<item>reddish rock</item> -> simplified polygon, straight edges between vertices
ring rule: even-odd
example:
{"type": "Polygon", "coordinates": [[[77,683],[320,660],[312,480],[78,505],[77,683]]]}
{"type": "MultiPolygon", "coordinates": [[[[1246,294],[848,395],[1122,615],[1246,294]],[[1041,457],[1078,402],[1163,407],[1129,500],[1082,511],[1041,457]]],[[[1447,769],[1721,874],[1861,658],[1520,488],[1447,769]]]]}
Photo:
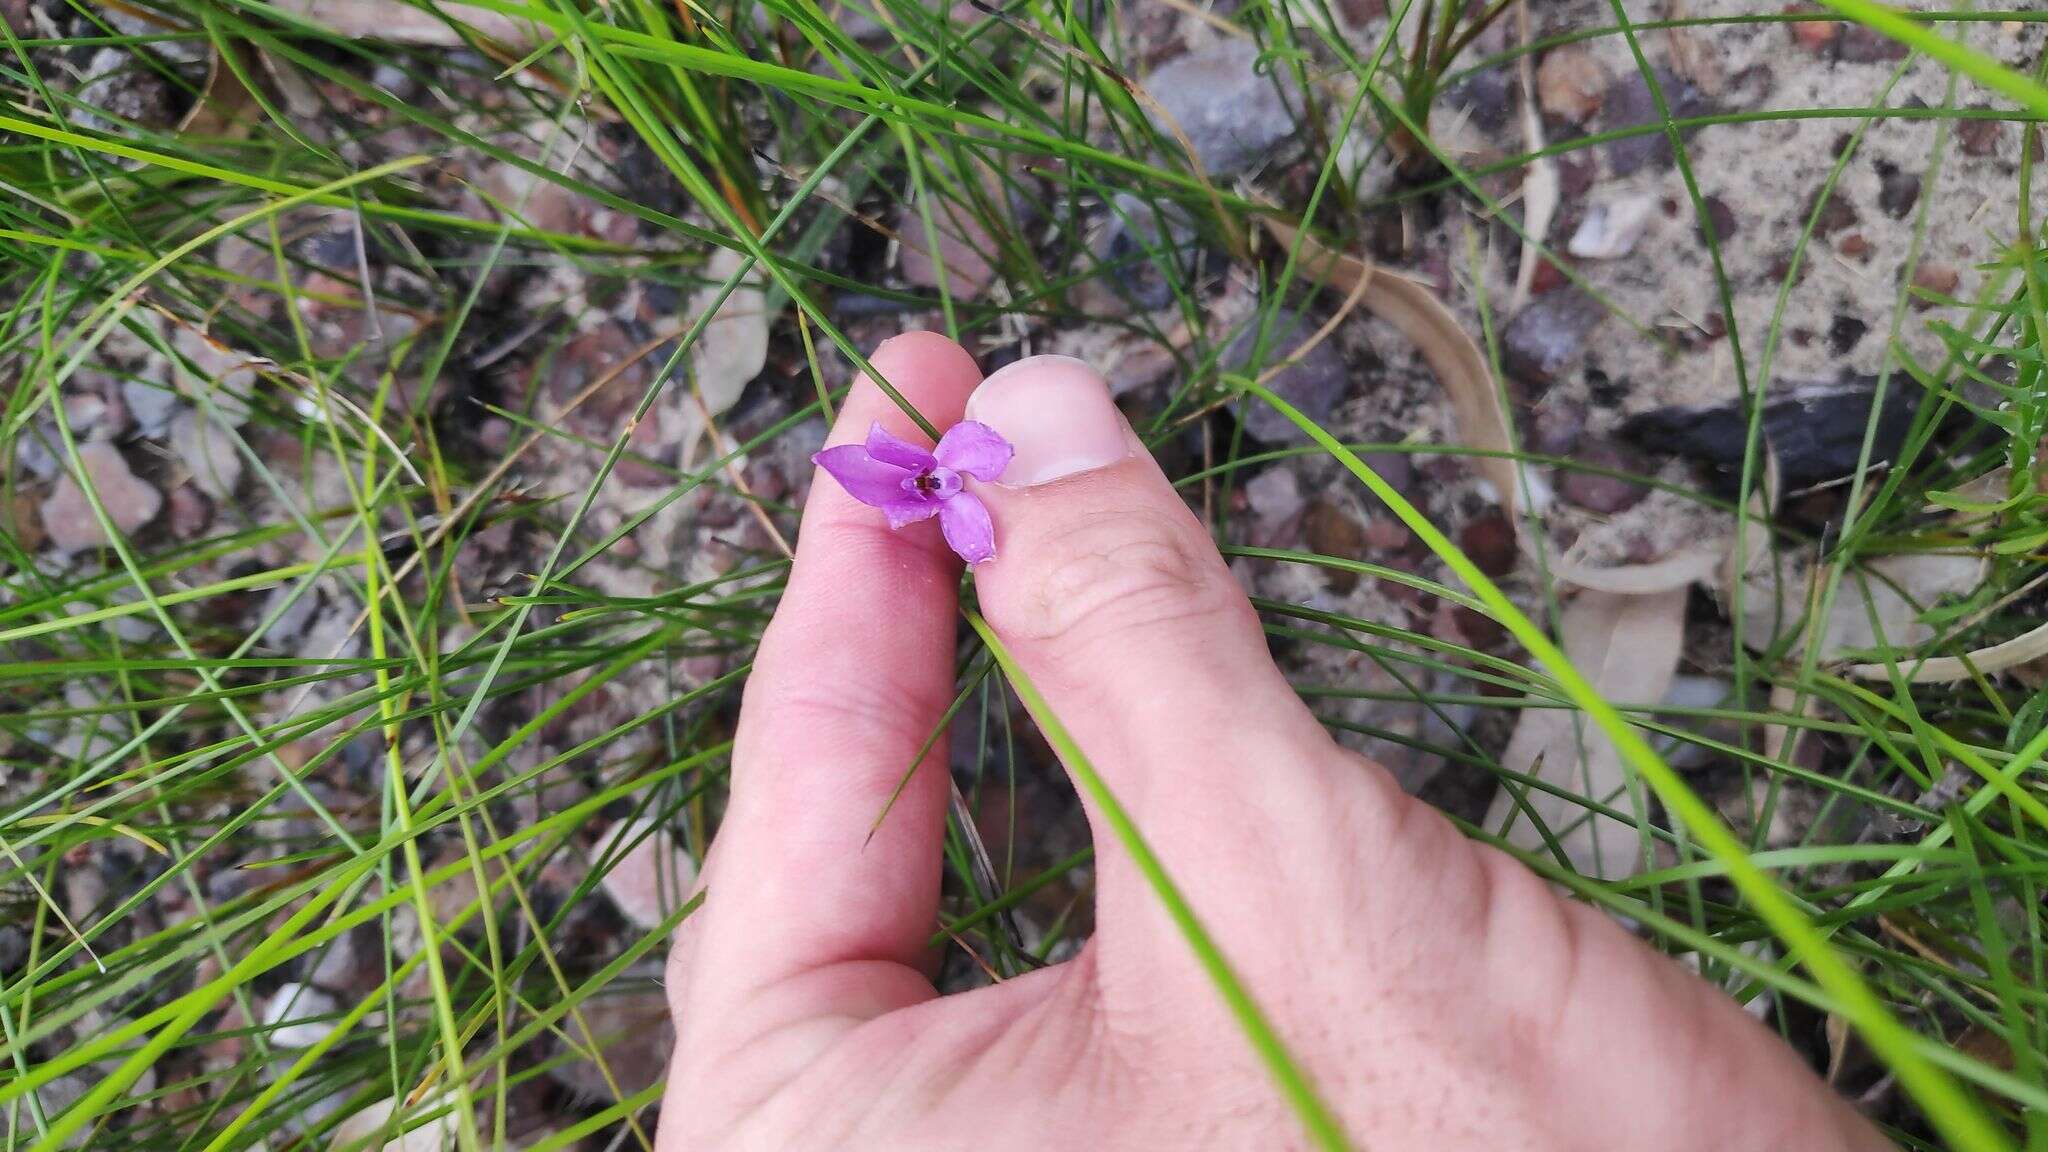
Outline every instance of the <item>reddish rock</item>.
{"type": "Polygon", "coordinates": [[[1976,157],[1993,157],[1999,153],[2006,130],[2006,124],[2002,120],[1973,118],[1957,120],[1954,130],[1958,145],[1964,154],[1976,157]]]}
{"type": "MultiPolygon", "coordinates": [[[[136,476],[119,450],[111,444],[99,442],[79,446],[78,457],[114,527],[126,537],[150,522],[162,507],[162,495],[151,483],[136,476]]],[[[62,551],[73,552],[106,545],[109,541],[86,495],[67,466],[60,474],[52,494],[40,505],[41,519],[51,541],[62,551]]]]}
{"type": "MultiPolygon", "coordinates": [[[[1801,48],[1816,55],[1826,54],[1831,51],[1840,35],[1842,26],[1840,22],[1832,20],[1807,20],[1786,24],[1791,39],[1801,48]]],[[[1792,4],[1781,10],[1788,15],[1805,15],[1822,13],[1822,9],[1809,5],[1792,4]]]]}
{"type": "Polygon", "coordinates": [[[0,531],[12,539],[16,546],[24,552],[34,554],[47,539],[34,499],[24,493],[17,493],[5,504],[0,504],[0,531]]]}
{"type": "Polygon", "coordinates": [[[1823,237],[1856,225],[1860,218],[1854,206],[1846,197],[1842,189],[1838,185],[1829,193],[1825,202],[1819,205],[1818,213],[1814,213],[1814,204],[1810,200],[1804,215],[1814,220],[1814,234],[1823,237]]]}
{"type": "Polygon", "coordinates": [[[1399,552],[1405,550],[1413,539],[1413,535],[1404,523],[1390,514],[1375,517],[1367,524],[1365,534],[1368,545],[1377,552],[1399,552]]]}
{"type": "Polygon", "coordinates": [[[1514,527],[1502,513],[1491,512],[1474,519],[1466,524],[1459,534],[1459,546],[1480,570],[1489,576],[1499,578],[1513,571],[1518,561],[1518,548],[1514,527]]]}
{"type": "MultiPolygon", "coordinates": [[[[1365,527],[1341,507],[1323,500],[1311,502],[1303,515],[1303,530],[1309,550],[1316,554],[1350,560],[1362,560],[1367,556],[1368,544],[1365,527]]],[[[1340,594],[1350,592],[1356,585],[1359,577],[1356,573],[1325,568],[1324,577],[1329,587],[1340,594]]]]}
{"type": "MultiPolygon", "coordinates": [[[[1625,510],[1640,502],[1648,493],[1648,487],[1617,476],[1594,472],[1573,470],[1564,473],[1557,485],[1558,496],[1567,503],[1598,513],[1611,515],[1625,510]]],[[[1633,474],[1643,474],[1649,471],[1647,463],[1634,453],[1612,443],[1596,442],[1579,452],[1577,460],[1584,465],[1633,474]]]]}
{"type": "Polygon", "coordinates": [[[1544,55],[1536,73],[1536,90],[1539,105],[1546,114],[1573,125],[1583,125],[1599,112],[1610,78],[1607,70],[1584,44],[1569,44],[1549,51],[1544,55]]]}
{"type": "Polygon", "coordinates": [[[1945,263],[1929,261],[1921,263],[1916,269],[1912,281],[1914,292],[1913,306],[1922,309],[1932,307],[1941,302],[1926,297],[1952,297],[1960,285],[1960,272],[1953,266],[1945,263]]]}

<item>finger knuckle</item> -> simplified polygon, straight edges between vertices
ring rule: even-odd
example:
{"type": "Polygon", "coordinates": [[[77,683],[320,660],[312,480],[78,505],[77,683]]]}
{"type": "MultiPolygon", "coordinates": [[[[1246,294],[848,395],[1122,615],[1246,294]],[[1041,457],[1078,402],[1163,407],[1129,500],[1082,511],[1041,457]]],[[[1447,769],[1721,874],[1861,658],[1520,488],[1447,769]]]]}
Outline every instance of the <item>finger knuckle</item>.
{"type": "Polygon", "coordinates": [[[1013,634],[1032,641],[1089,643],[1202,620],[1248,618],[1249,608],[1207,539],[1190,522],[1184,525],[1156,515],[1121,511],[1094,515],[1048,536],[1037,549],[1023,596],[1013,598],[1013,609],[995,622],[1013,634]]]}

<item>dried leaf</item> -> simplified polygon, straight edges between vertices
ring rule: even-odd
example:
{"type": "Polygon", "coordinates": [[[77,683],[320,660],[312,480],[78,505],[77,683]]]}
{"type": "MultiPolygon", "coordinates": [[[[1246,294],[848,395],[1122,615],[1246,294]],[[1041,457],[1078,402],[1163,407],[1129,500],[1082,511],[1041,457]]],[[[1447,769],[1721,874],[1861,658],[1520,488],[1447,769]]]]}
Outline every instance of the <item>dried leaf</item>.
{"type": "Polygon", "coordinates": [[[230,139],[246,136],[255,122],[256,101],[217,44],[209,57],[207,77],[198,99],[176,126],[178,135],[230,139]]]}
{"type": "Polygon", "coordinates": [[[1831,1086],[1838,1084],[1850,1046],[1854,1038],[1853,1030],[1846,1017],[1836,1013],[1829,1013],[1826,1018],[1825,1029],[1829,1052],[1825,1081],[1831,1086]]]}
{"type": "MultiPolygon", "coordinates": [[[[1853,652],[1884,648],[1907,652],[1937,636],[1936,629],[1920,617],[1944,597],[1970,592],[1981,582],[1986,562],[1982,557],[1929,553],[1906,553],[1875,558],[1841,580],[1818,643],[1818,660],[1834,662],[1853,652]]],[[[1744,602],[1745,643],[1762,650],[1783,640],[1783,628],[1799,626],[1805,630],[1789,652],[1799,656],[1816,639],[1807,606],[1827,581],[1808,566],[1782,577],[1769,561],[1753,566],[1744,602]]],[[[1902,670],[1912,672],[1912,666],[1902,657],[1902,670]]]]}
{"type": "MultiPolygon", "coordinates": [[[[377,1148],[384,1152],[440,1152],[457,1146],[456,1125],[452,1115],[421,1122],[407,1130],[408,1119],[402,1117],[395,1122],[392,1116],[398,1105],[393,1098],[386,1098],[369,1105],[347,1117],[335,1129],[328,1147],[333,1150],[377,1148]],[[380,1143],[378,1139],[388,1134],[390,1138],[380,1143]]],[[[430,1115],[450,1105],[451,1099],[443,1095],[408,1110],[412,1113],[430,1115]]]]}
{"type": "Polygon", "coordinates": [[[498,12],[460,3],[447,3],[430,10],[396,0],[275,0],[274,8],[344,37],[390,43],[458,48],[470,46],[450,19],[459,20],[476,34],[509,47],[523,47],[539,42],[537,25],[498,12]]]}
{"type": "Polygon", "coordinates": [[[1657,561],[1609,567],[1592,566],[1574,559],[1568,554],[1551,562],[1550,573],[1562,581],[1588,590],[1625,595],[1645,595],[1687,588],[1695,582],[1707,581],[1720,571],[1728,549],[1726,543],[1717,541],[1685,549],[1657,561]]]}
{"type": "MultiPolygon", "coordinates": [[[[1543,154],[1546,144],[1537,99],[1532,52],[1524,51],[1518,61],[1518,74],[1523,93],[1521,114],[1526,154],[1537,157],[1526,166],[1522,197],[1525,240],[1521,247],[1511,311],[1518,311],[1529,300],[1540,255],[1535,245],[1545,239],[1560,202],[1561,182],[1555,159],[1543,154]]],[[[1516,6],[1519,35],[1526,50],[1531,42],[1532,30],[1527,3],[1516,6]]]]}
{"type": "MultiPolygon", "coordinates": [[[[1971,679],[1974,674],[1988,675],[2027,665],[2048,656],[2048,624],[2043,624],[2021,635],[1997,644],[1973,650],[1963,657],[1937,657],[1918,662],[1898,661],[1898,668],[1907,683],[1920,684],[1956,682],[1971,679]]],[[[1852,664],[1847,670],[1850,675],[1863,679],[1890,680],[1891,665],[1879,663],[1852,664]]]]}
{"type": "MultiPolygon", "coordinates": [[[[1559,626],[1561,644],[1573,665],[1587,675],[1603,698],[1653,702],[1663,699],[1676,672],[1682,639],[1687,589],[1682,586],[1644,595],[1581,592],[1563,611],[1559,626]]],[[[1627,778],[1619,754],[1610,741],[1572,709],[1532,708],[1524,710],[1501,760],[1503,768],[1549,780],[1570,791],[1626,810],[1629,801],[1619,794],[1627,778]]],[[[1612,880],[1635,874],[1642,867],[1640,834],[1632,825],[1604,816],[1590,816],[1573,799],[1534,789],[1524,789],[1524,800],[1556,837],[1573,867],[1583,875],[1612,880]]],[[[1513,797],[1504,789],[1495,799],[1487,819],[1488,827],[1500,827],[1516,812],[1506,840],[1526,850],[1544,851],[1545,841],[1527,812],[1517,812],[1513,797]]]]}
{"type": "Polygon", "coordinates": [[[1467,446],[1490,453],[1475,458],[1474,465],[1514,520],[1519,497],[1519,468],[1507,455],[1513,448],[1487,358],[1450,311],[1425,284],[1349,254],[1333,251],[1293,226],[1267,218],[1263,224],[1282,245],[1298,245],[1298,265],[1305,276],[1346,294],[1357,294],[1363,307],[1398,327],[1416,345],[1443,386],[1456,415],[1457,434],[1467,446]]]}

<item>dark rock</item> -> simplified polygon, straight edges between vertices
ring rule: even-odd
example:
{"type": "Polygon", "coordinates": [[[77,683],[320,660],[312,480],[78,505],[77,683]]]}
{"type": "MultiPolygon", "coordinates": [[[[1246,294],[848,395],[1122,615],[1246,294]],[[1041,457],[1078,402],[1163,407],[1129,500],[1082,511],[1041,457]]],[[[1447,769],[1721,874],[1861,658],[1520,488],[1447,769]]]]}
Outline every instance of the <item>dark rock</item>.
{"type": "Polygon", "coordinates": [[[2005,122],[1994,119],[1970,118],[1956,121],[1954,131],[1960,148],[1964,154],[1976,157],[1992,157],[1998,155],[2005,133],[2005,122]]]}
{"type": "Polygon", "coordinates": [[[1894,219],[1904,219],[1917,204],[1921,190],[1921,177],[1917,174],[1902,171],[1890,163],[1881,161],[1875,166],[1881,182],[1878,203],[1881,210],[1894,219]]]}
{"type": "Polygon", "coordinates": [[[1813,230],[1815,235],[1824,237],[1857,224],[1861,216],[1847,198],[1842,188],[1838,186],[1829,192],[1825,203],[1819,204],[1817,215],[1814,210],[1814,202],[1810,200],[1806,210],[1802,215],[1802,220],[1810,218],[1814,221],[1813,230]]]}
{"type": "MultiPolygon", "coordinates": [[[[1782,485],[1790,492],[1845,478],[1854,472],[1875,397],[1876,377],[1855,375],[1836,383],[1810,383],[1784,388],[1765,403],[1760,430],[1777,457],[1782,485]]],[[[1712,490],[1724,497],[1735,496],[1745,453],[1748,419],[1737,402],[1724,405],[1670,408],[1639,415],[1625,423],[1621,434],[1647,451],[1677,455],[1708,466],[1712,490]]],[[[1895,378],[1879,413],[1871,458],[1876,463],[1895,457],[1913,423],[1917,392],[1895,378]]]]}
{"type": "Polygon", "coordinates": [[[1093,243],[1094,256],[1109,269],[1108,283],[1118,297],[1143,312],[1162,307],[1173,300],[1173,283],[1191,280],[1200,251],[1193,225],[1178,206],[1162,203],[1157,211],[1149,202],[1129,194],[1116,195],[1108,221],[1093,243]]]}
{"type": "Polygon", "coordinates": [[[1606,316],[1606,308],[1598,301],[1578,288],[1546,294],[1523,308],[1505,327],[1502,341],[1504,366],[1510,375],[1539,392],[1555,381],[1559,373],[1579,358],[1588,338],[1606,316]]]}
{"type": "Polygon", "coordinates": [[[1905,58],[1909,51],[1904,43],[1859,24],[1846,23],[1836,46],[1837,57],[1840,61],[1855,63],[1894,63],[1905,58]]]}
{"type": "MultiPolygon", "coordinates": [[[[1303,515],[1304,536],[1309,550],[1315,554],[1349,560],[1363,560],[1368,554],[1369,542],[1365,526],[1338,505],[1320,499],[1310,503],[1303,515]]],[[[1358,573],[1333,569],[1323,569],[1326,585],[1339,594],[1349,593],[1358,583],[1358,573]]]]}
{"type": "Polygon", "coordinates": [[[1590,151],[1575,151],[1555,157],[1558,172],[1560,198],[1563,203],[1572,204],[1585,198],[1598,179],[1597,164],[1590,151]]]}
{"type": "Polygon", "coordinates": [[[1627,383],[1616,379],[1597,367],[1588,365],[1584,375],[1588,398],[1597,406],[1610,409],[1618,407],[1627,397],[1629,390],[1627,383]]]}
{"type": "Polygon", "coordinates": [[[1829,347],[1835,356],[1847,355],[1860,341],[1867,332],[1868,326],[1865,321],[1848,315],[1837,315],[1833,319],[1828,332],[1829,347]]]}
{"type": "Polygon", "coordinates": [[[1456,636],[1443,639],[1460,639],[1470,647],[1483,650],[1496,648],[1506,640],[1507,634],[1505,628],[1495,619],[1461,604],[1450,607],[1450,620],[1456,636]]]}
{"type": "Polygon", "coordinates": [[[1406,452],[1372,452],[1361,455],[1361,461],[1393,489],[1405,495],[1411,491],[1415,474],[1414,460],[1411,454],[1406,452]]]}
{"type": "MultiPolygon", "coordinates": [[[[1257,67],[1260,48],[1250,40],[1231,38],[1214,48],[1181,57],[1154,71],[1144,84],[1146,90],[1187,139],[1206,175],[1224,177],[1239,174],[1267,160],[1273,148],[1295,132],[1294,109],[1302,105],[1286,67],[1275,66],[1262,75],[1257,67]]],[[[1171,140],[1173,132],[1162,122],[1157,128],[1171,140]]]]}
{"type": "MultiPolygon", "coordinates": [[[[1616,79],[1607,89],[1599,120],[1601,132],[1659,123],[1661,118],[1649,85],[1640,72],[1631,72],[1616,79]]],[[[1660,130],[1611,142],[1605,146],[1610,168],[1615,175],[1628,175],[1649,167],[1665,167],[1675,163],[1675,154],[1667,134],[1660,130]]],[[[1702,91],[1661,64],[1652,72],[1673,120],[1700,116],[1710,110],[1710,102],[1702,91]]]]}
{"type": "MultiPolygon", "coordinates": [[[[1645,485],[1617,476],[1571,469],[1562,475],[1557,486],[1558,497],[1569,504],[1599,513],[1611,515],[1625,510],[1640,502],[1650,491],[1645,485]]],[[[1615,444],[1597,441],[1582,449],[1575,457],[1578,463],[1619,472],[1643,475],[1650,470],[1646,462],[1637,455],[1615,444]]]]}
{"type": "Polygon", "coordinates": [[[1487,130],[1497,130],[1509,123],[1517,88],[1510,73],[1494,67],[1478,73],[1451,89],[1447,95],[1454,104],[1462,105],[1469,111],[1472,122],[1487,130]]]}
{"type": "MultiPolygon", "coordinates": [[[[1266,382],[1270,389],[1316,423],[1326,423],[1347,390],[1350,373],[1332,338],[1325,338],[1266,382]]],[[[1253,359],[1259,344],[1259,324],[1249,325],[1226,349],[1220,361],[1226,371],[1255,374],[1288,357],[1317,331],[1319,325],[1283,307],[1274,314],[1260,357],[1253,359]]],[[[1308,439],[1290,420],[1262,401],[1247,399],[1239,402],[1237,410],[1247,435],[1269,443],[1303,443],[1308,439]]]]}
{"type": "Polygon", "coordinates": [[[0,925],[0,974],[13,974],[25,960],[27,955],[27,935],[22,929],[14,925],[0,925]]]}
{"type": "Polygon", "coordinates": [[[1715,242],[1725,242],[1736,235],[1739,227],[1738,220],[1734,212],[1720,197],[1710,195],[1702,198],[1707,218],[1712,226],[1715,242]]]}
{"type": "Polygon", "coordinates": [[[1505,576],[1515,568],[1518,560],[1518,547],[1514,528],[1504,515],[1495,510],[1469,521],[1459,533],[1459,546],[1480,570],[1489,576],[1497,578],[1505,576]]]}

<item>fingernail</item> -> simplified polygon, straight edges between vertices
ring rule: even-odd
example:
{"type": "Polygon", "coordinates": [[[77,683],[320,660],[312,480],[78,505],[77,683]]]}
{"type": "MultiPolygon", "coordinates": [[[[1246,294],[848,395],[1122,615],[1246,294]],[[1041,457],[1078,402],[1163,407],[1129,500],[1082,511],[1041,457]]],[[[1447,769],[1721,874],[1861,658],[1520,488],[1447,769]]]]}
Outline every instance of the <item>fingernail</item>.
{"type": "Polygon", "coordinates": [[[1067,356],[1041,355],[1020,360],[990,375],[968,399],[966,418],[990,425],[1015,447],[1015,455],[999,481],[1005,487],[1031,487],[1117,463],[1130,455],[1123,422],[1103,378],[1083,361],[1067,356]]]}

